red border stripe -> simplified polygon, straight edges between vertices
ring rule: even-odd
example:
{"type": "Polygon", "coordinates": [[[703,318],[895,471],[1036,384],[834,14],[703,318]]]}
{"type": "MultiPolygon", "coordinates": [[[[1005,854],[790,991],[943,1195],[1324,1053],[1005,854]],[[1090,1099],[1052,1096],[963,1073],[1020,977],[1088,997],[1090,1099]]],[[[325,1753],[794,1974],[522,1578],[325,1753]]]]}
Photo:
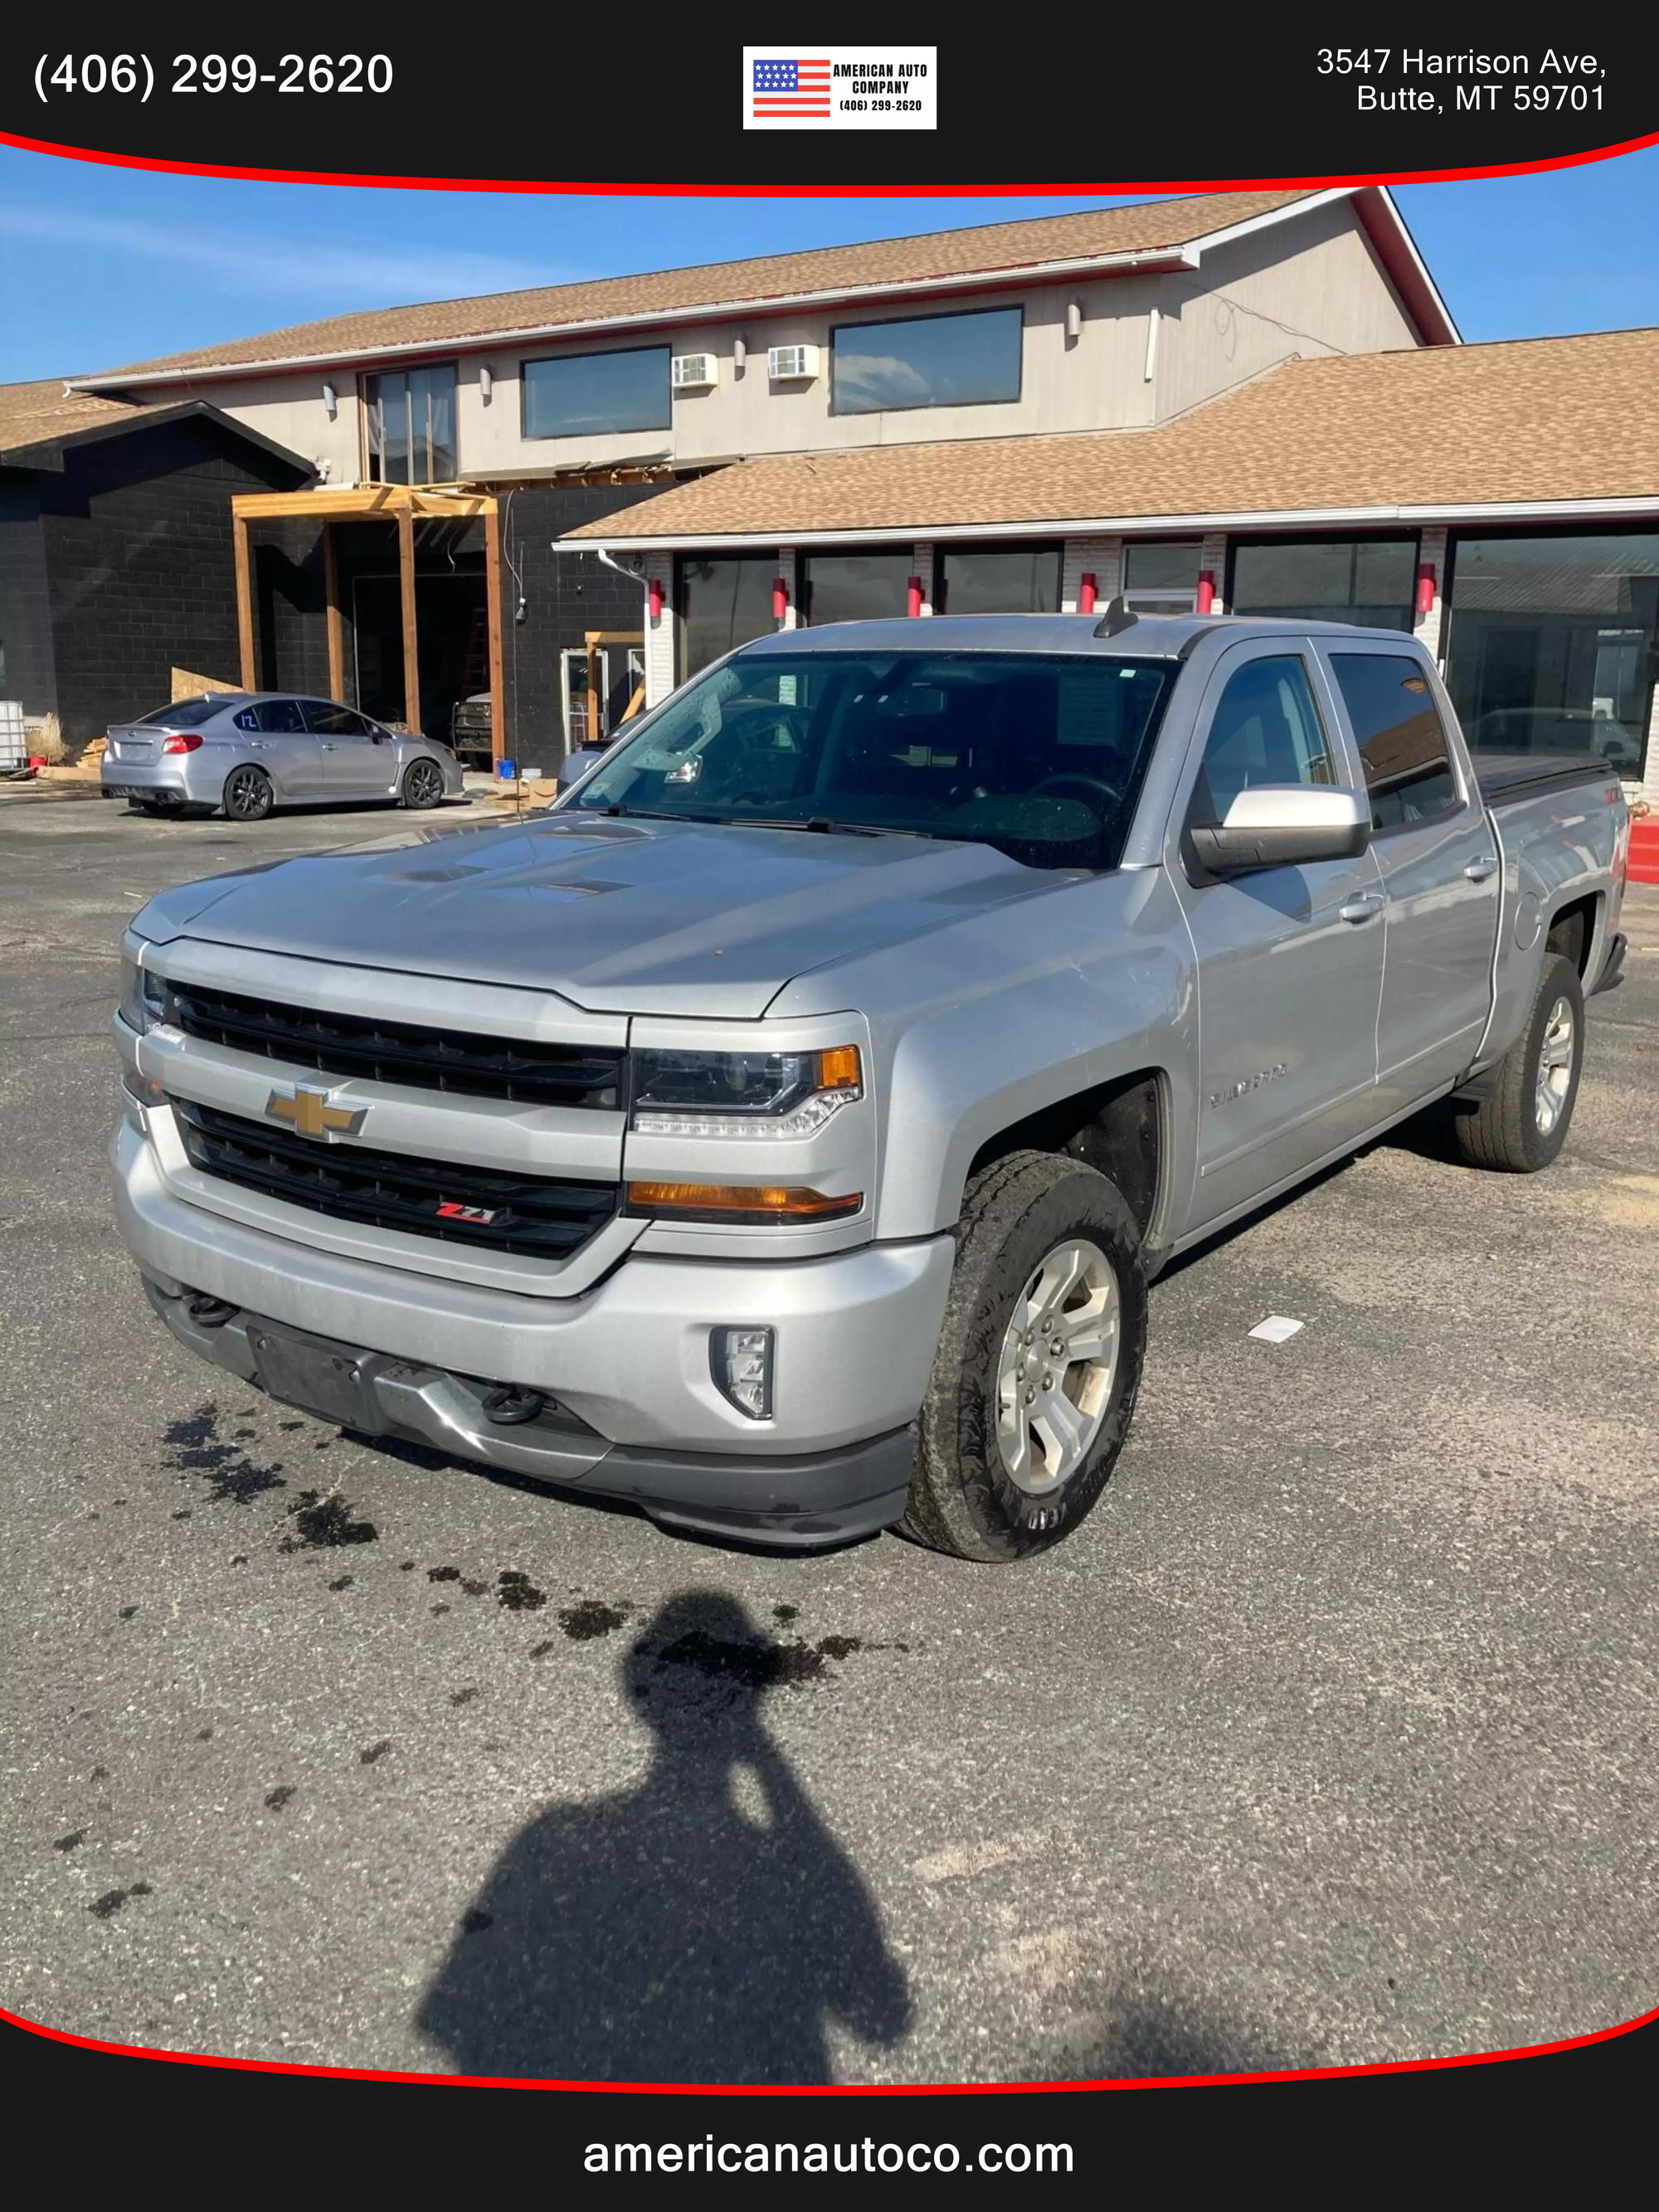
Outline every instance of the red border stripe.
{"type": "Polygon", "coordinates": [[[45,2039],[79,2048],[169,2063],[323,2078],[548,2090],[581,2090],[604,2094],[740,2096],[885,2096],[1043,2094],[1087,2089],[1174,2088],[1233,2084],[1353,2078],[1493,2063],[1579,2049],[1620,2037],[1659,2020],[1659,2008],[1607,2028],[1545,2043],[1489,2051],[1356,2065],[1202,2075],[1030,2082],[767,2086],[457,2075],[410,2070],[345,2068],[167,2051],[87,2037],[52,2028],[0,2007],[0,2019],[45,2039]]]}
{"type": "Polygon", "coordinates": [[[1536,161],[1478,167],[1240,179],[1122,179],[1066,183],[970,183],[788,185],[643,184],[601,180],[529,180],[325,172],[200,163],[121,154],[56,143],[0,131],[0,144],[68,159],[147,171],[251,180],[459,191],[526,192],[620,197],[818,198],[1074,197],[1098,191],[1134,191],[1176,194],[1261,189],[1316,189],[1340,185],[1395,185],[1538,173],[1582,166],[1659,145],[1659,132],[1580,153],[1536,161]]]}

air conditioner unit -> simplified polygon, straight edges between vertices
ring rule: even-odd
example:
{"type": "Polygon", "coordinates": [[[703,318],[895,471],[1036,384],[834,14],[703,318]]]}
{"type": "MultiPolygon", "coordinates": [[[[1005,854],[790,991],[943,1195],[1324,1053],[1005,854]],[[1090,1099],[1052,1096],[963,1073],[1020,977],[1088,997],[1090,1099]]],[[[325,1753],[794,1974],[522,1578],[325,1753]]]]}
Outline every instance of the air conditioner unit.
{"type": "Polygon", "coordinates": [[[709,353],[698,353],[672,357],[671,367],[671,384],[674,390],[705,389],[714,386],[718,379],[718,362],[716,356],[709,353]]]}
{"type": "Polygon", "coordinates": [[[816,378],[818,373],[818,349],[813,344],[793,344],[770,348],[768,353],[768,373],[769,380],[776,381],[806,380],[816,378]]]}

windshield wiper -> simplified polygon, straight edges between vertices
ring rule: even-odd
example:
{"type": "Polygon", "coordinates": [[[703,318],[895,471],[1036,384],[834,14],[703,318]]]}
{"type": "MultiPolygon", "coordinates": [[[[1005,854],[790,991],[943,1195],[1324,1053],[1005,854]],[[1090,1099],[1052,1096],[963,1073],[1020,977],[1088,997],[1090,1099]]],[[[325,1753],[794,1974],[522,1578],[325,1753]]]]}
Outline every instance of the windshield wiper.
{"type": "Polygon", "coordinates": [[[844,822],[823,817],[816,817],[799,820],[755,817],[755,826],[826,835],[842,835],[872,837],[899,836],[933,839],[941,834],[916,829],[844,822]]]}

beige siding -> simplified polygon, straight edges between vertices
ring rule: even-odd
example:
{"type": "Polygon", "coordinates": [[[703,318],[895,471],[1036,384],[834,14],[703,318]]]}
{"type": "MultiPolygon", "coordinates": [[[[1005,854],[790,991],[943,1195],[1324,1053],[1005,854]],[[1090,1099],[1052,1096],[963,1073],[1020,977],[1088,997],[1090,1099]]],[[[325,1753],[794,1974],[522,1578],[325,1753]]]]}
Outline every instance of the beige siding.
{"type": "Polygon", "coordinates": [[[187,396],[210,401],[243,424],[313,463],[330,483],[350,486],[360,479],[361,428],[357,377],[343,368],[331,375],[319,369],[262,378],[191,381],[187,396]],[[337,414],[331,421],[324,399],[324,383],[331,381],[337,396],[337,414]]]}
{"type": "Polygon", "coordinates": [[[1158,421],[1167,419],[1291,357],[1413,348],[1418,338],[1348,202],[1315,210],[1294,223],[1265,231],[1206,253],[1199,270],[1165,280],[1154,379],[1158,421]]]}

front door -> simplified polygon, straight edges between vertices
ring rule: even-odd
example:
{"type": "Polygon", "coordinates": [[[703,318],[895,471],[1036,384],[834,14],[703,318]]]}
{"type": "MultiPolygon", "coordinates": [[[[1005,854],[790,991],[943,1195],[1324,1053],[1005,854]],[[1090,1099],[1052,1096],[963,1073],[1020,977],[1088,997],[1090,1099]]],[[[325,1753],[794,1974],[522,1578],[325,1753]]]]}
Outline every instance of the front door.
{"type": "Polygon", "coordinates": [[[1358,779],[1310,655],[1298,641],[1244,643],[1221,656],[1201,702],[1188,780],[1172,816],[1165,865],[1187,917],[1197,957],[1200,1082],[1197,1170],[1186,1228],[1217,1220],[1360,1137],[1376,1119],[1376,1025],[1383,973],[1383,902],[1379,870],[1370,854],[1209,881],[1185,856],[1183,830],[1188,823],[1221,823],[1237,793],[1258,785],[1353,785],[1358,779]]]}
{"type": "Polygon", "coordinates": [[[319,741],[325,768],[325,788],[329,798],[343,799],[385,797],[395,773],[394,750],[368,719],[351,709],[327,702],[309,700],[305,702],[307,721],[319,741]]]}
{"type": "Polygon", "coordinates": [[[1424,663],[1406,653],[1321,647],[1373,805],[1373,849],[1387,894],[1385,974],[1378,1027],[1379,1115],[1401,1114],[1464,1073],[1487,1023],[1501,886],[1496,836],[1474,781],[1456,760],[1424,663]]]}

